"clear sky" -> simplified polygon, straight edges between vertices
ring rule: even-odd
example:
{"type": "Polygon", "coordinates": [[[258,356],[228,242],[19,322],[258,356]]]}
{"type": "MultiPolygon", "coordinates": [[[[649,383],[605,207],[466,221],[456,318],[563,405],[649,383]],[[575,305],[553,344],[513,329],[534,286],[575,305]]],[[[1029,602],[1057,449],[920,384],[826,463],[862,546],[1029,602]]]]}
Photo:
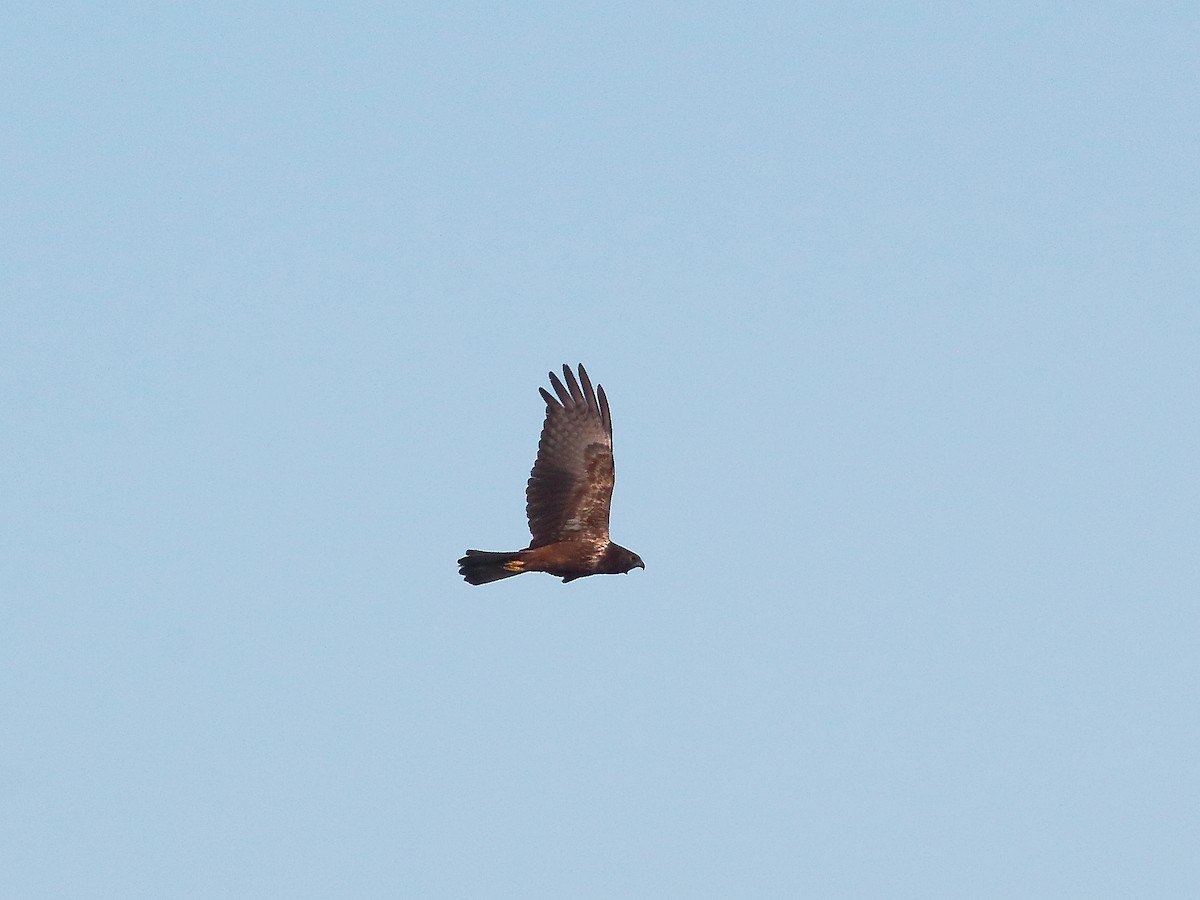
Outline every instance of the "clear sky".
{"type": "Polygon", "coordinates": [[[1200,487],[1200,8],[1193,3],[995,4],[639,3],[17,4],[0,13],[0,472],[0,895],[16,898],[277,898],[1180,897],[1200,895],[1200,487]],[[613,537],[645,558],[646,570],[565,584],[536,574],[473,589],[454,570],[463,549],[525,546],[524,485],[536,446],[547,370],[582,361],[610,395],[617,443],[613,537]]]}

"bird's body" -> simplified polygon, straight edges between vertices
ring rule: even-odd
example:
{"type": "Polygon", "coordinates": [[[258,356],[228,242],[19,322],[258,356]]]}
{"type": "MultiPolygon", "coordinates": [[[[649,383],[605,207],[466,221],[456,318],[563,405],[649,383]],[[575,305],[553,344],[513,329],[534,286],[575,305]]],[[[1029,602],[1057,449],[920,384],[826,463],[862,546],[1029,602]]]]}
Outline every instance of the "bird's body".
{"type": "Polygon", "coordinates": [[[565,385],[553,372],[549,376],[556,395],[539,389],[547,407],[537,458],[527,485],[527,515],[533,539],[527,549],[511,552],[469,551],[458,561],[460,574],[471,584],[483,584],[531,571],[546,572],[568,581],[594,574],[619,574],[644,565],[639,556],[609,540],[609,512],[614,480],[611,415],[602,386],[594,390],[583,366],[579,365],[579,381],[564,364],[565,385]]]}

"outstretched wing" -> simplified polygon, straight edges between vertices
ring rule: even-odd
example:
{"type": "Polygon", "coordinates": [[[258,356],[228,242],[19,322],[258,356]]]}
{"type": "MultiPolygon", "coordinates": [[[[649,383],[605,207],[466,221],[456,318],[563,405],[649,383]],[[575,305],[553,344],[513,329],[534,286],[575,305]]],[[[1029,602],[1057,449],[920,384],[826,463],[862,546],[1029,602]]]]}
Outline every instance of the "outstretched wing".
{"type": "Polygon", "coordinates": [[[610,503],[614,480],[611,419],[608,404],[602,386],[594,390],[583,366],[579,366],[579,383],[568,367],[563,365],[566,385],[552,372],[549,377],[557,398],[543,388],[539,389],[547,405],[546,417],[541,435],[537,457],[527,485],[527,514],[533,539],[531,548],[562,541],[608,541],[610,503]]]}

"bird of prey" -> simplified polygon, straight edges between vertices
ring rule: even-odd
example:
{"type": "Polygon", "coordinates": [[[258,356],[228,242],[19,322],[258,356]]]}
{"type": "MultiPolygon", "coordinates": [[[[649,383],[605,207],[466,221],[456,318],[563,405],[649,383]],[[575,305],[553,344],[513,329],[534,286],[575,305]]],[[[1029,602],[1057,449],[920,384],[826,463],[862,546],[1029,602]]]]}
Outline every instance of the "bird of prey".
{"type": "Polygon", "coordinates": [[[578,382],[568,366],[563,366],[565,385],[552,371],[549,376],[555,395],[539,387],[547,408],[537,455],[526,489],[528,524],[533,537],[528,549],[511,552],[468,551],[458,562],[460,573],[470,585],[486,584],[526,572],[544,572],[562,578],[564,582],[595,574],[621,574],[645,565],[639,556],[609,539],[609,513],[614,480],[611,412],[602,386],[594,389],[582,364],[578,369],[578,382]]]}

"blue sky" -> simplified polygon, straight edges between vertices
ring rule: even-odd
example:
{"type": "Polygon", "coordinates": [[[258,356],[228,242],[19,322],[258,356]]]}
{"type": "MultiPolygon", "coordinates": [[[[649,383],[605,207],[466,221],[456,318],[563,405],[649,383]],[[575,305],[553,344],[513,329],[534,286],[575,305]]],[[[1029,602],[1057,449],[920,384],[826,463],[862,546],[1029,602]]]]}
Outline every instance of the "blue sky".
{"type": "Polygon", "coordinates": [[[1198,725],[1200,361],[1200,15],[1192,5],[727,4],[116,4],[18,5],[0,15],[2,215],[0,634],[0,879],[12,897],[1186,897],[1200,891],[1198,725]],[[472,589],[454,571],[461,551],[525,545],[524,488],[540,427],[546,371],[582,360],[612,403],[618,472],[612,533],[646,560],[647,570],[565,584],[541,575],[472,589]]]}

